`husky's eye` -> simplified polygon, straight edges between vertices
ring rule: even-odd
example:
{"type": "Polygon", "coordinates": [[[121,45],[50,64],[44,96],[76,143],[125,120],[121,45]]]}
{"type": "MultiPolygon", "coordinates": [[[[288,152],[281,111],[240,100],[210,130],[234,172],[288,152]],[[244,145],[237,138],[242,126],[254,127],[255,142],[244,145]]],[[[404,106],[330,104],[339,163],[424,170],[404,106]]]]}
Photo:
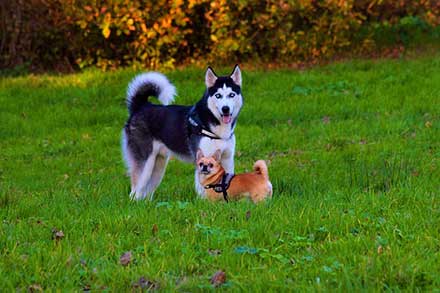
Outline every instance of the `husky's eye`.
{"type": "Polygon", "coordinates": [[[213,166],[213,164],[211,162],[208,166],[210,167],[208,168],[212,168],[213,166]]]}
{"type": "Polygon", "coordinates": [[[215,93],[215,97],[218,99],[219,99],[223,96],[222,95],[217,93],[216,95],[215,93]]]}
{"type": "Polygon", "coordinates": [[[228,96],[230,97],[228,98],[233,98],[235,95],[236,94],[231,92],[228,96]]]}

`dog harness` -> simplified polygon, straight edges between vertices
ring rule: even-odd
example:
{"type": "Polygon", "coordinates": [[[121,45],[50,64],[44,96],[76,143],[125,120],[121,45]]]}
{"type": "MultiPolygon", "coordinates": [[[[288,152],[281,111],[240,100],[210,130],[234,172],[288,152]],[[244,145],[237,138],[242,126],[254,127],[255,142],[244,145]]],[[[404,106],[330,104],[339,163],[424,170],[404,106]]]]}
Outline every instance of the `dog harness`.
{"type": "MultiPolygon", "coordinates": [[[[190,133],[207,137],[211,139],[223,139],[212,132],[207,129],[203,124],[195,111],[195,106],[193,106],[190,111],[188,115],[188,120],[190,128],[190,133]]],[[[234,135],[234,132],[232,132],[230,138],[234,135]]]]}
{"type": "Polygon", "coordinates": [[[214,191],[218,193],[222,193],[224,198],[227,203],[228,201],[228,196],[227,191],[230,185],[230,183],[235,176],[234,174],[226,173],[225,173],[222,178],[221,183],[217,184],[210,184],[205,186],[204,188],[207,189],[214,189],[214,191]]]}

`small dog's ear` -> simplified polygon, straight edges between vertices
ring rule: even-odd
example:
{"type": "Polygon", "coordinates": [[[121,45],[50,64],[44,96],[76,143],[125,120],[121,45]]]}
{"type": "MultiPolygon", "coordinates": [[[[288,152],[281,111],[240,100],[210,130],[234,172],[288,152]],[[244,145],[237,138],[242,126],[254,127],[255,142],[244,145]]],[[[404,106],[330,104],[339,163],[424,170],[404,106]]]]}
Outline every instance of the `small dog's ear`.
{"type": "Polygon", "coordinates": [[[207,88],[209,88],[213,86],[218,77],[217,76],[214,71],[213,71],[211,67],[208,67],[205,74],[205,83],[207,88]]]}
{"type": "Polygon", "coordinates": [[[239,64],[236,64],[233,71],[230,76],[234,82],[236,84],[240,86],[241,88],[242,82],[241,71],[238,65],[239,64]]]}
{"type": "Polygon", "coordinates": [[[198,149],[196,156],[196,161],[199,161],[203,156],[204,158],[204,155],[201,149],[198,149]]]}
{"type": "Polygon", "coordinates": [[[222,153],[220,149],[217,149],[215,153],[213,154],[213,158],[218,162],[220,162],[221,158],[221,155],[222,153]]]}

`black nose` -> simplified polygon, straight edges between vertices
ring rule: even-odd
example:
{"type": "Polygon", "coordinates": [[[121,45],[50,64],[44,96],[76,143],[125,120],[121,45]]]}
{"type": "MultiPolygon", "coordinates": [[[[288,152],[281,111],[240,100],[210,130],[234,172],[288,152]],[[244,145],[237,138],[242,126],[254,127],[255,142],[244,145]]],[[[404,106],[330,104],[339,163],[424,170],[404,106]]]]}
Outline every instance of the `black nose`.
{"type": "Polygon", "coordinates": [[[202,171],[206,171],[204,172],[208,171],[207,167],[205,164],[202,168],[202,171]]]}
{"type": "Polygon", "coordinates": [[[231,109],[227,106],[223,106],[222,109],[223,114],[227,115],[228,113],[229,115],[230,110],[231,109]]]}

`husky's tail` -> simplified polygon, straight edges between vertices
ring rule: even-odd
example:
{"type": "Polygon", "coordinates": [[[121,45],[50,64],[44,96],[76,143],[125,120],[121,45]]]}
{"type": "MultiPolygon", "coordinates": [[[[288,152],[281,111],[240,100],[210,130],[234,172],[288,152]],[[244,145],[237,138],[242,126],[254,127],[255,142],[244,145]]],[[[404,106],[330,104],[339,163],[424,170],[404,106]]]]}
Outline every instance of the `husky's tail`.
{"type": "Polygon", "coordinates": [[[143,105],[147,103],[150,96],[154,96],[158,98],[160,102],[164,105],[168,105],[174,101],[174,97],[176,93],[175,87],[169,82],[165,75],[157,72],[151,72],[147,73],[144,73],[137,76],[131,81],[128,87],[126,101],[128,109],[130,114],[137,112],[143,105]]]}
{"type": "Polygon", "coordinates": [[[266,164],[264,160],[259,160],[255,162],[253,167],[254,171],[258,174],[260,174],[266,179],[264,180],[269,180],[268,169],[266,164]]]}

